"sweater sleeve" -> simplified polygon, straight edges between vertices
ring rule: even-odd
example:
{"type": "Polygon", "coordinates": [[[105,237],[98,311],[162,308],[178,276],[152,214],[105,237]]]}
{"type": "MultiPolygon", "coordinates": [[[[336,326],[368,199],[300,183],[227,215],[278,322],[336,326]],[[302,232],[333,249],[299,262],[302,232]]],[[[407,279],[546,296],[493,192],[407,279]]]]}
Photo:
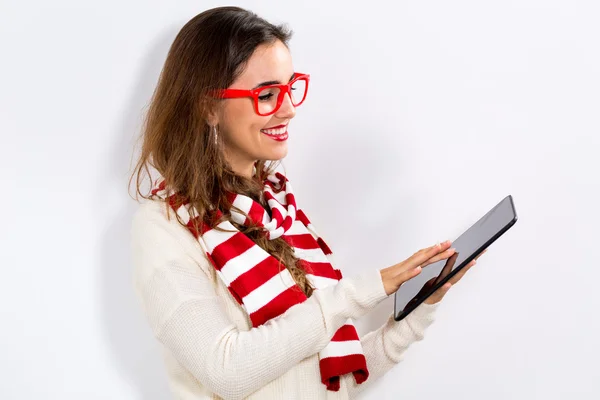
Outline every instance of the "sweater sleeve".
{"type": "MultiPolygon", "coordinates": [[[[159,213],[137,212],[132,227],[132,247],[135,289],[154,335],[190,373],[212,392],[224,398],[238,399],[246,397],[286,372],[305,358],[315,354],[325,347],[335,332],[350,318],[359,318],[387,297],[379,270],[373,269],[354,277],[344,278],[336,285],[317,291],[307,300],[288,309],[284,314],[248,331],[239,330],[228,317],[223,307],[222,300],[215,291],[213,279],[208,271],[212,267],[205,257],[193,257],[184,244],[191,236],[183,226],[159,213]]],[[[374,343],[377,339],[367,340],[374,343]]]]}
{"type": "Polygon", "coordinates": [[[359,393],[390,370],[403,359],[405,353],[412,343],[422,340],[426,329],[433,323],[436,310],[439,306],[440,302],[433,304],[422,303],[401,321],[395,321],[392,313],[385,324],[376,330],[372,331],[362,337],[361,341],[367,362],[367,367],[369,371],[369,377],[367,381],[359,385],[349,376],[344,377],[347,381],[347,385],[350,398],[356,398],[359,393]]]}

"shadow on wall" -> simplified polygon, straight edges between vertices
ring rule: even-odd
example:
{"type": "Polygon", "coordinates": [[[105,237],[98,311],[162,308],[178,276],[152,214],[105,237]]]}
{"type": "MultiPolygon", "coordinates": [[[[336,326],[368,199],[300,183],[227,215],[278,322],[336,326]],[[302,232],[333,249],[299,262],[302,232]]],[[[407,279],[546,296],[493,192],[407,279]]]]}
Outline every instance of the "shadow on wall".
{"type": "Polygon", "coordinates": [[[142,119],[147,108],[169,48],[179,28],[174,28],[162,34],[150,48],[140,67],[137,83],[132,91],[117,128],[117,138],[107,161],[108,168],[106,179],[99,183],[96,208],[102,209],[110,206],[110,211],[118,210],[112,217],[104,236],[100,257],[101,311],[108,345],[114,359],[115,368],[136,394],[135,399],[152,400],[161,400],[172,397],[167,381],[159,344],[152,334],[134,292],[132,280],[132,267],[130,251],[130,232],[132,217],[138,205],[128,194],[127,187],[134,143],[139,135],[142,119]]]}

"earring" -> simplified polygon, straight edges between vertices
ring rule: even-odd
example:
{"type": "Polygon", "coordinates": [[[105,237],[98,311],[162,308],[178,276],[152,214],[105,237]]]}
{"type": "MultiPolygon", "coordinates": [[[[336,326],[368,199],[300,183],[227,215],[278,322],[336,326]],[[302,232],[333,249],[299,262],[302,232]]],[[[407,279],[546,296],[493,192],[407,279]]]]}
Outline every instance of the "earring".
{"type": "Polygon", "coordinates": [[[216,125],[215,125],[211,128],[213,128],[214,139],[215,145],[218,144],[218,134],[216,125]]]}

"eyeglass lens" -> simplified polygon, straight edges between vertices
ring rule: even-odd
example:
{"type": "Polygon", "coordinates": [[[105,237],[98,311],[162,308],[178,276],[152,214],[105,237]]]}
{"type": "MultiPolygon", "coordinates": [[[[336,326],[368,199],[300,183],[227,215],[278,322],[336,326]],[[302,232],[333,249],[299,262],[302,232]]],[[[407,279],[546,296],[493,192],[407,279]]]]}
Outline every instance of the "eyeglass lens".
{"type": "MultiPolygon", "coordinates": [[[[275,87],[268,87],[261,91],[258,96],[258,112],[261,114],[266,114],[274,112],[277,106],[278,98],[281,92],[279,88],[275,87]]],[[[291,89],[290,97],[293,105],[296,106],[301,103],[305,96],[307,88],[307,81],[304,79],[298,79],[292,84],[291,89]]]]}

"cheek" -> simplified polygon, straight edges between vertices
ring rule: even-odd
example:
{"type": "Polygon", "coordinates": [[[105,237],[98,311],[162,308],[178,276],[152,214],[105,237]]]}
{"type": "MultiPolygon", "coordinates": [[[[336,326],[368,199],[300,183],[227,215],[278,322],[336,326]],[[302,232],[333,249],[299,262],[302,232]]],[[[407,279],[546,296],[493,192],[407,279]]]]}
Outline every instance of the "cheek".
{"type": "Polygon", "coordinates": [[[257,136],[261,135],[260,130],[268,125],[271,116],[261,116],[255,113],[251,104],[245,104],[242,102],[231,102],[224,111],[225,128],[231,140],[239,144],[243,142],[251,142],[256,141],[257,136]]]}

